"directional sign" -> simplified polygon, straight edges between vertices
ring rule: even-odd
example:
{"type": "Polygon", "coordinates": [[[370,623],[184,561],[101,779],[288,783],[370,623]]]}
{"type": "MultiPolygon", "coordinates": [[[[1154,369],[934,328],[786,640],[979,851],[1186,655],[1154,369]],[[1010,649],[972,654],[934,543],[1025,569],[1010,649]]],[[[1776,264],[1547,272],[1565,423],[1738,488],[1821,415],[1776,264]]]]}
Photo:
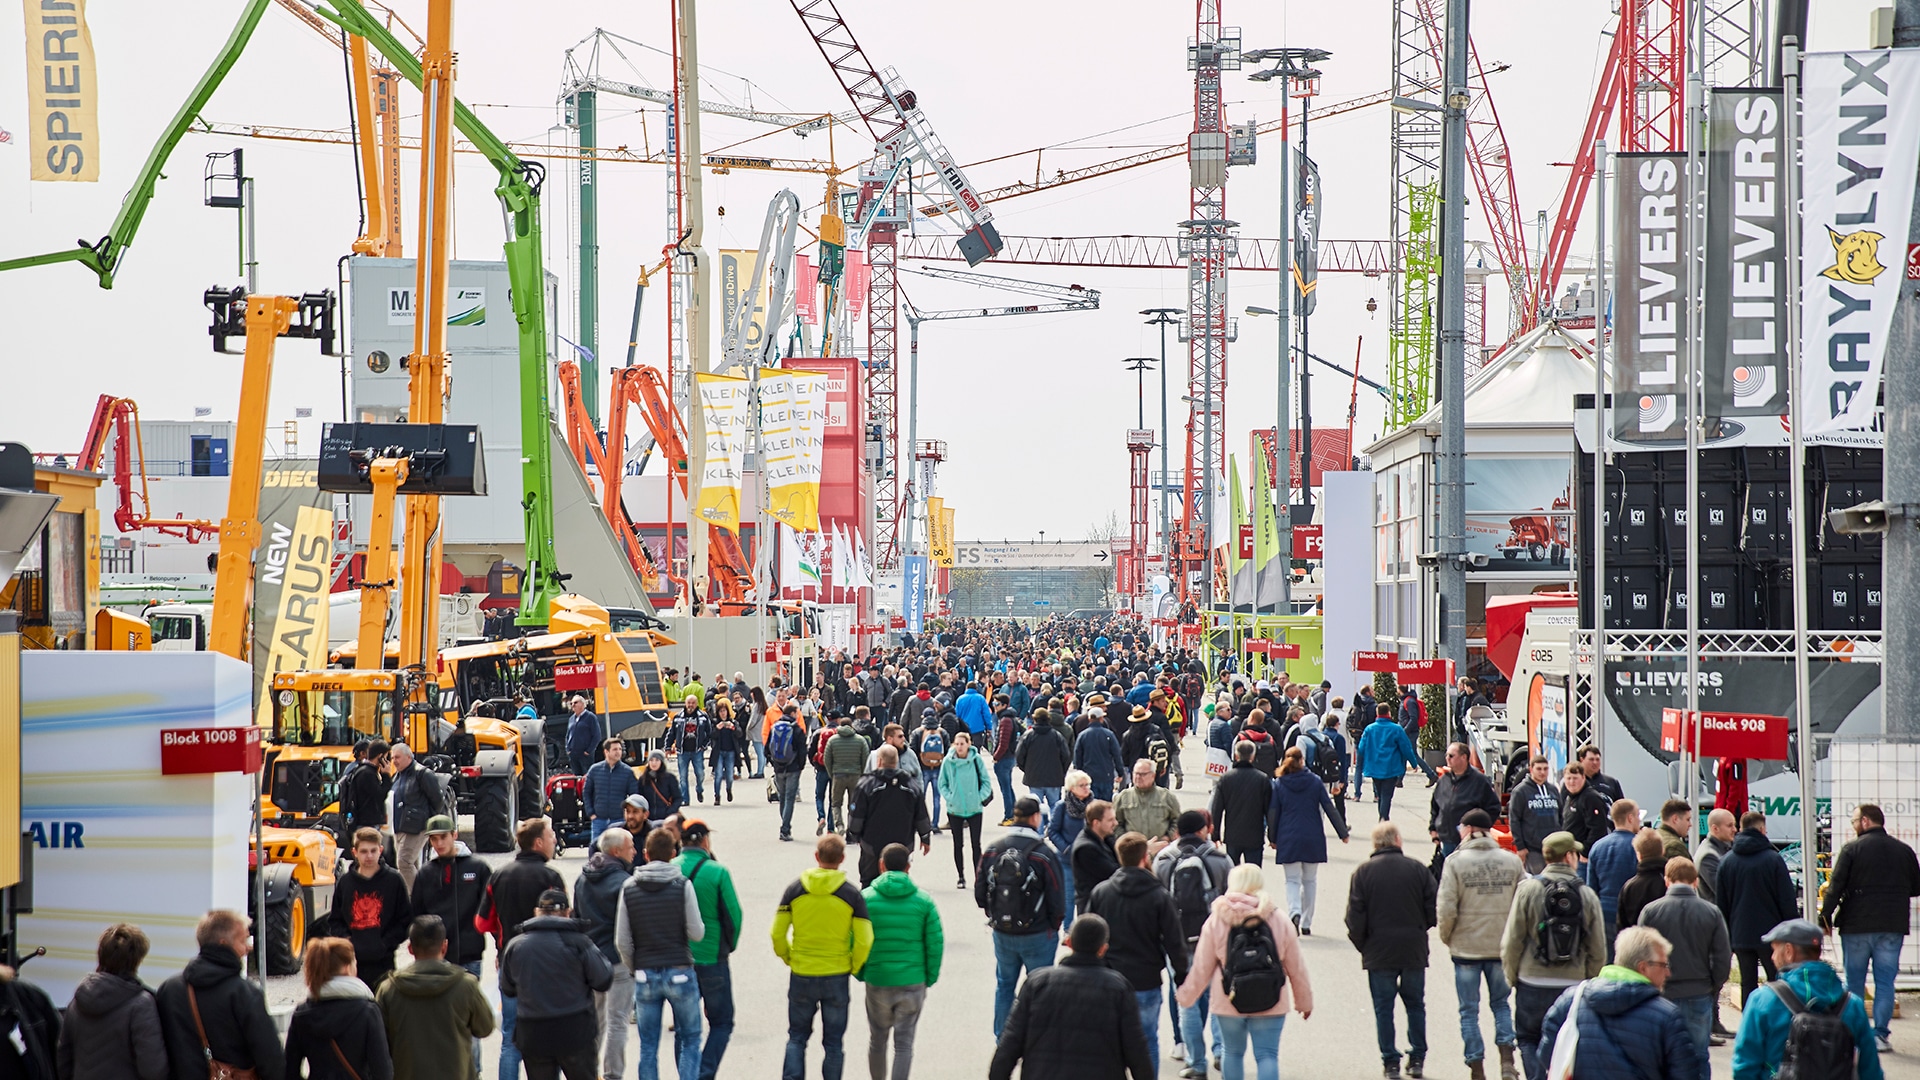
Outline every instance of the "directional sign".
{"type": "Polygon", "coordinates": [[[1393,673],[1397,671],[1398,658],[1395,653],[1383,651],[1356,651],[1353,655],[1352,666],[1356,672],[1374,673],[1381,672],[1393,673]]]}
{"type": "MultiPolygon", "coordinates": [[[[1700,718],[1699,751],[1702,757],[1725,757],[1764,760],[1787,760],[1789,747],[1789,721],[1786,717],[1772,715],[1702,712],[1693,714],[1700,718]]],[[[1661,750],[1671,753],[1681,753],[1683,748],[1690,749],[1694,739],[1694,725],[1688,722],[1686,709],[1662,709],[1661,750]]]]}
{"type": "Polygon", "coordinates": [[[1106,561],[1110,556],[1109,551],[1102,549],[1095,552],[1094,558],[1099,561],[1106,561]]]}
{"type": "Polygon", "coordinates": [[[1295,643],[1281,642],[1265,639],[1249,639],[1243,644],[1244,651],[1268,656],[1269,658],[1296,659],[1301,657],[1301,646],[1295,643]]]}
{"type": "Polygon", "coordinates": [[[1444,659],[1406,660],[1402,659],[1397,661],[1395,674],[1398,682],[1404,685],[1429,684],[1445,684],[1452,681],[1452,661],[1444,659]]]}
{"type": "Polygon", "coordinates": [[[1324,558],[1323,537],[1325,528],[1321,525],[1292,525],[1293,557],[1297,559],[1318,560],[1324,558]]]}

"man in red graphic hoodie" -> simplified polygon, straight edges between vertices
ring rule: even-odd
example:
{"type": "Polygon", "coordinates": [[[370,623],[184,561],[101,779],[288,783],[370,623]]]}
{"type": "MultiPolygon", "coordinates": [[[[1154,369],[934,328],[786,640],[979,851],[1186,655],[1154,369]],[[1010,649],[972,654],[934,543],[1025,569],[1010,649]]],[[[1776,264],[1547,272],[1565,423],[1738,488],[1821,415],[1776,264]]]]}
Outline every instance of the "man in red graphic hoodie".
{"type": "Polygon", "coordinates": [[[338,880],[328,923],[329,935],[351,940],[356,956],[358,978],[375,990],[393,969],[395,949],[407,940],[412,914],[406,887],[398,871],[381,863],[383,844],[379,831],[362,827],[353,834],[354,870],[338,880]]]}

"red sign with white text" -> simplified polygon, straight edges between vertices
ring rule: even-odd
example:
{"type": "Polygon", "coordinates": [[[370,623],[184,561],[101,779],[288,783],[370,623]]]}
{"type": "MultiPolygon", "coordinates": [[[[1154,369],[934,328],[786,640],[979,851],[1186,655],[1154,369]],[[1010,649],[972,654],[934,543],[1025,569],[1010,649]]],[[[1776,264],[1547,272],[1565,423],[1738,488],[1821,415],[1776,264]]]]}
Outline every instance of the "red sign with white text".
{"type": "Polygon", "coordinates": [[[161,769],[162,775],[179,775],[233,772],[256,774],[262,767],[261,728],[251,726],[242,728],[163,729],[160,733],[161,769]]]}
{"type": "Polygon", "coordinates": [[[1395,653],[1383,651],[1356,651],[1353,655],[1352,666],[1356,672],[1375,673],[1380,672],[1397,673],[1398,657],[1395,653]]]}
{"type": "Polygon", "coordinates": [[[554,667],[554,687],[556,691],[590,690],[600,689],[604,684],[604,665],[599,663],[558,664],[554,667]]]}
{"type": "Polygon", "coordinates": [[[1238,557],[1243,560],[1253,559],[1255,553],[1254,530],[1252,525],[1239,525],[1237,529],[1237,545],[1238,557]]]}
{"type": "Polygon", "coordinates": [[[1442,659],[1408,660],[1403,659],[1397,661],[1395,672],[1397,681],[1404,685],[1437,684],[1445,684],[1452,681],[1452,664],[1450,660],[1442,659]]]}
{"type": "MultiPolygon", "coordinates": [[[[1785,761],[1788,757],[1789,723],[1787,718],[1773,715],[1703,712],[1695,715],[1700,716],[1699,753],[1704,757],[1785,761]]],[[[1662,709],[1661,750],[1670,753],[1691,751],[1694,738],[1693,725],[1687,722],[1686,709],[1662,709]]]]}
{"type": "Polygon", "coordinates": [[[1298,559],[1318,560],[1324,558],[1323,539],[1323,525],[1292,525],[1293,549],[1293,557],[1298,559]]]}
{"type": "Polygon", "coordinates": [[[1264,639],[1248,639],[1244,644],[1244,651],[1268,656],[1269,658],[1296,659],[1301,657],[1301,645],[1264,639]]]}

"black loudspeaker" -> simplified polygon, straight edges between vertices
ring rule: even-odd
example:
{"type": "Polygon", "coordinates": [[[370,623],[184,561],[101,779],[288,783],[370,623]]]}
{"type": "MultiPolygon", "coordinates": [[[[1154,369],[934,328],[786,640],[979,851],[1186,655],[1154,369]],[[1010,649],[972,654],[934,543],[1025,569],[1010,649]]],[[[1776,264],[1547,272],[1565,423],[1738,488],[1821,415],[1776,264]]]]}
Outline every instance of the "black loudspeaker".
{"type": "Polygon", "coordinates": [[[1661,505],[1659,485],[1651,482],[1635,481],[1622,485],[1617,494],[1610,492],[1609,504],[1611,521],[1609,531],[1613,555],[1625,559],[1641,559],[1656,558],[1662,553],[1661,505]]]}
{"type": "Polygon", "coordinates": [[[1663,628],[1667,603],[1667,584],[1664,571],[1657,565],[1610,565],[1606,569],[1608,585],[1604,595],[1608,628],[1638,630],[1653,630],[1663,628]]]}
{"type": "Polygon", "coordinates": [[[1791,558],[1791,537],[1788,520],[1790,513],[1789,484],[1783,481],[1749,481],[1745,489],[1743,531],[1740,549],[1751,559],[1766,561],[1787,560],[1791,558]]]}
{"type": "Polygon", "coordinates": [[[336,423],[324,425],[318,467],[318,485],[322,491],[369,494],[373,489],[368,466],[374,458],[405,457],[410,461],[407,479],[398,489],[401,494],[486,495],[487,489],[482,441],[477,425],[354,423],[336,423]]]}
{"type": "MultiPolygon", "coordinates": [[[[1756,600],[1752,573],[1737,563],[1703,564],[1700,568],[1700,607],[1697,625],[1703,630],[1734,630],[1750,627],[1756,600]]],[[[1684,569],[1677,567],[1669,572],[1666,617],[1666,629],[1685,629],[1688,607],[1691,600],[1686,585],[1684,569]]]]}

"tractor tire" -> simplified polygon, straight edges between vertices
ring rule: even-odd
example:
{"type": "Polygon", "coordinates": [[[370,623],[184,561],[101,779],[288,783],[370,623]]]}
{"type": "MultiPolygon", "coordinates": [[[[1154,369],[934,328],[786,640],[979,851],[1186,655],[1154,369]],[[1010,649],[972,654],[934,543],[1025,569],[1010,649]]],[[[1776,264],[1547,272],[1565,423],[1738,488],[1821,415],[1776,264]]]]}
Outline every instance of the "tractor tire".
{"type": "Polygon", "coordinates": [[[520,772],[517,788],[518,818],[523,819],[546,816],[545,780],[547,771],[543,762],[526,759],[520,772]]]}
{"type": "Polygon", "coordinates": [[[303,892],[296,887],[289,896],[267,907],[264,922],[264,963],[269,976],[297,974],[301,971],[308,927],[308,909],[303,892]]]}
{"type": "Polygon", "coordinates": [[[481,853],[504,853],[514,849],[514,829],[512,781],[510,777],[497,777],[480,781],[474,800],[474,825],[473,832],[476,850],[481,853]]]}

